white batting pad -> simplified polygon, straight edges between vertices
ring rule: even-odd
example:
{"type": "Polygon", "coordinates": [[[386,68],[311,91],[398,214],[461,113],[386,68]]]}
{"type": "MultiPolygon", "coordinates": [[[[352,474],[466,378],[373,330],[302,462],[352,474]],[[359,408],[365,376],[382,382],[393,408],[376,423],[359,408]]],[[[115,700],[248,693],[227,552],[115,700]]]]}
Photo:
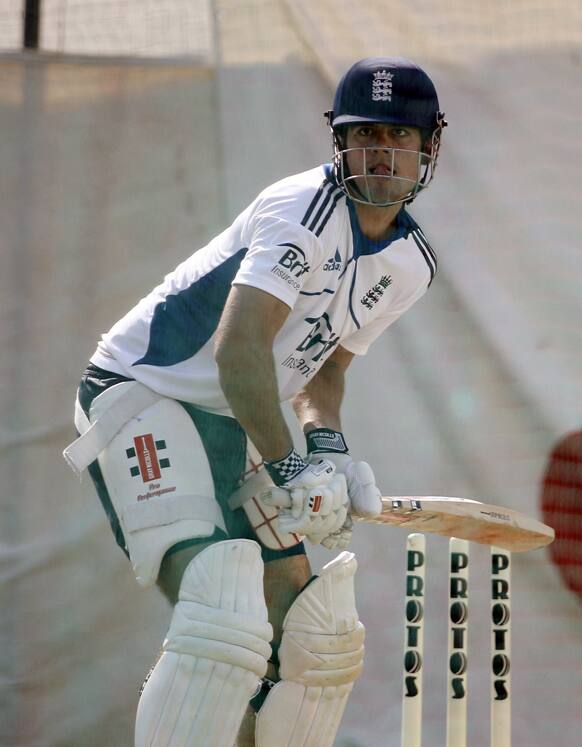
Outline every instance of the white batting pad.
{"type": "Polygon", "coordinates": [[[263,593],[263,565],[258,544],[249,540],[231,540],[212,545],[204,550],[190,562],[183,576],[178,600],[163,649],[163,653],[144,687],[137,712],[135,747],[229,747],[234,744],[246,707],[266,672],[272,634],[263,593]]]}
{"type": "MultiPolygon", "coordinates": [[[[222,513],[214,496],[214,486],[209,463],[198,431],[185,409],[173,400],[162,398],[125,423],[100,454],[98,460],[109,495],[121,525],[136,578],[143,587],[155,583],[163,556],[169,548],[183,540],[212,535],[216,526],[226,531],[222,513]]],[[[106,413],[121,406],[124,396],[129,396],[136,382],[126,382],[107,389],[93,401],[90,413],[91,423],[106,413]]],[[[81,430],[88,428],[89,422],[77,404],[76,421],[81,430]]]]}
{"type": "Polygon", "coordinates": [[[360,676],[363,666],[365,629],[359,620],[355,604],[353,579],[357,566],[355,555],[344,552],[323,568],[321,575],[301,592],[289,610],[284,621],[282,641],[279,652],[281,681],[272,688],[257,716],[256,733],[256,747],[332,747],[345,707],[354,682],[360,676]]]}

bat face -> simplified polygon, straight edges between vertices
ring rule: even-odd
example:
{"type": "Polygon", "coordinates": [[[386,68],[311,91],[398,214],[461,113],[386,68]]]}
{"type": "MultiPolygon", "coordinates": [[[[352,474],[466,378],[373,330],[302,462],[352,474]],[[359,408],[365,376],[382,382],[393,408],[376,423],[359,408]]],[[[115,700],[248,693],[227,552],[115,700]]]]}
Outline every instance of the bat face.
{"type": "Polygon", "coordinates": [[[550,549],[551,558],[556,565],[567,587],[582,598],[582,431],[576,431],[566,435],[558,442],[551,453],[543,479],[541,495],[541,507],[545,521],[555,528],[556,538],[550,549]]]}
{"type": "Polygon", "coordinates": [[[554,530],[541,522],[514,510],[463,498],[435,496],[399,497],[382,497],[383,510],[379,516],[372,518],[365,518],[352,514],[354,519],[361,520],[371,523],[391,525],[418,531],[463,539],[486,545],[499,547],[512,552],[523,552],[541,548],[554,541],[554,530]]]}

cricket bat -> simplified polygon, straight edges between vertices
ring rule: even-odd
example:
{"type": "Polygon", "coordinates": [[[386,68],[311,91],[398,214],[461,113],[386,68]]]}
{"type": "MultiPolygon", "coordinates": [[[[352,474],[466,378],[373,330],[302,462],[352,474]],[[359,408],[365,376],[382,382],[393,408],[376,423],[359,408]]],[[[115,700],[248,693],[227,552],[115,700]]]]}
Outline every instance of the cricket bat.
{"type": "MultiPolygon", "coordinates": [[[[468,540],[486,545],[499,547],[512,552],[522,552],[542,548],[554,540],[554,529],[536,519],[527,516],[515,510],[483,503],[476,500],[456,497],[424,496],[382,496],[382,512],[375,518],[363,517],[352,511],[352,518],[357,521],[405,528],[408,532],[417,531],[468,540]]],[[[233,509],[241,506],[249,499],[259,500],[273,491],[287,492],[268,484],[270,480],[263,469],[245,482],[233,495],[229,501],[229,506],[233,509]]]]}

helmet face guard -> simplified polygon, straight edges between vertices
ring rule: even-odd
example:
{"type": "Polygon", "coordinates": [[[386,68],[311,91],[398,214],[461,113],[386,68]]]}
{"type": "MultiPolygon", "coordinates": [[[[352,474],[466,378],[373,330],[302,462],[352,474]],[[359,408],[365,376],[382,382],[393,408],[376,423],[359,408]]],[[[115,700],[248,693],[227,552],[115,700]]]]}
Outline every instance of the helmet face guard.
{"type": "Polygon", "coordinates": [[[443,122],[439,121],[426,144],[426,150],[417,151],[408,149],[388,148],[379,146],[345,148],[345,136],[332,129],[334,153],[333,158],[334,175],[341,190],[352,200],[359,203],[381,207],[412,202],[419,193],[429,185],[433,178],[438,156],[443,122]],[[368,165],[379,151],[388,157],[387,167],[389,174],[369,174],[368,165]],[[415,162],[416,178],[400,175],[397,166],[398,161],[405,158],[410,162],[413,157],[415,162]],[[356,155],[361,164],[361,173],[353,173],[348,165],[348,154],[356,155]]]}
{"type": "Polygon", "coordinates": [[[362,60],[354,64],[341,79],[335,94],[333,109],[325,114],[332,132],[334,152],[334,174],[339,186],[350,199],[360,203],[380,207],[411,202],[432,180],[437,161],[443,128],[447,125],[444,114],[440,110],[436,89],[427,74],[410,60],[394,57],[375,57],[362,60]],[[430,134],[423,144],[423,150],[415,151],[381,147],[347,148],[345,133],[347,125],[388,124],[414,127],[430,134]],[[389,156],[388,174],[369,174],[367,166],[379,151],[389,156]],[[398,175],[398,161],[412,157],[416,158],[416,179],[398,175]],[[351,173],[347,160],[350,153],[352,159],[361,162],[361,173],[351,173]]]}

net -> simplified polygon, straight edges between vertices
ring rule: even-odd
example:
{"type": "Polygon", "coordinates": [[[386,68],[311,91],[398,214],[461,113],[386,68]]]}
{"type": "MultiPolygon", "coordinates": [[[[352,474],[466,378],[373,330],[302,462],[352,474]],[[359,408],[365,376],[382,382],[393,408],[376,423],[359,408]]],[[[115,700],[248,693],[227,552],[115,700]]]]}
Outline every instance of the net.
{"type": "Polygon", "coordinates": [[[68,54],[131,55],[154,57],[169,57],[190,56],[209,57],[212,45],[210,2],[178,2],[166,0],[153,3],[144,3],[137,0],[125,0],[121,2],[107,2],[87,0],[43,0],[41,47],[45,50],[68,54]]]}
{"type": "MultiPolygon", "coordinates": [[[[0,2],[0,78],[3,251],[1,265],[0,456],[4,501],[0,533],[0,743],[23,747],[98,747],[131,743],[139,687],[167,630],[169,611],[161,599],[138,590],[122,552],[116,552],[106,521],[87,479],[80,487],[62,465],[60,451],[73,437],[70,411],[78,379],[101,334],[181,260],[213,237],[270,182],[331,159],[331,140],[323,119],[339,75],[359,56],[400,53],[421,63],[433,77],[449,121],[434,182],[412,207],[439,258],[439,270],[427,296],[349,369],[343,421],[352,452],[370,461],[386,494],[458,495],[507,506],[560,525],[560,540],[551,552],[515,556],[513,622],[514,742],[532,747],[577,745],[582,725],[577,701],[582,669],[579,590],[579,475],[547,472],[549,459],[563,460],[562,437],[580,432],[582,392],[581,262],[579,191],[582,41],[582,8],[577,0],[406,0],[310,0],[119,1],[43,0],[39,53],[21,55],[22,3],[0,2]]],[[[360,525],[351,546],[358,558],[358,606],[367,629],[367,670],[353,692],[337,745],[399,745],[404,532],[360,525]]],[[[445,743],[446,543],[431,537],[426,629],[425,731],[435,745],[445,743]]],[[[482,747],[488,743],[487,554],[475,549],[469,677],[469,744],[482,747]]],[[[322,550],[309,549],[314,569],[330,559],[322,550]]]]}
{"type": "Polygon", "coordinates": [[[22,47],[24,19],[22,11],[22,4],[14,0],[3,0],[0,3],[0,51],[17,50],[22,47]]]}

